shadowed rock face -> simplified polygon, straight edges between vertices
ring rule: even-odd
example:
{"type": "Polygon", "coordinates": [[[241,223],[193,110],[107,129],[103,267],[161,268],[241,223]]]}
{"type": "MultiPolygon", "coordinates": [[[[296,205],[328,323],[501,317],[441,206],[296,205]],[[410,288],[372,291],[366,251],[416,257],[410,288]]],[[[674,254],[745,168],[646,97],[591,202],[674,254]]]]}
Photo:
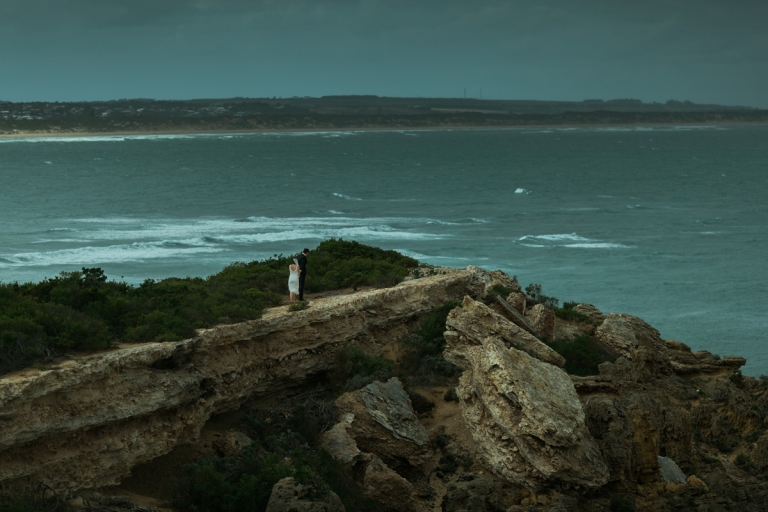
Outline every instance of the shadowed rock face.
{"type": "MultiPolygon", "coordinates": [[[[538,489],[545,485],[553,487],[583,486],[589,488],[599,487],[607,482],[608,472],[597,445],[587,429],[583,411],[571,379],[563,370],[514,347],[507,347],[499,334],[509,330],[511,323],[498,315],[492,316],[485,306],[466,297],[463,306],[450,312],[447,324],[445,358],[465,370],[457,388],[464,420],[478,446],[478,451],[487,467],[502,477],[531,489],[538,489]],[[490,318],[497,322],[491,329],[490,318]]],[[[530,352],[547,355],[547,351],[528,346],[530,352]]]]}
{"type": "Polygon", "coordinates": [[[0,378],[0,491],[17,488],[24,482],[44,481],[56,490],[70,491],[116,484],[129,475],[132,468],[171,451],[176,446],[196,439],[211,415],[235,410],[251,398],[278,393],[332,367],[336,351],[348,343],[366,345],[393,340],[404,334],[413,322],[439,304],[468,295],[479,297],[499,278],[475,267],[462,270],[441,270],[439,275],[405,282],[395,287],[317,300],[306,311],[290,312],[286,306],[266,311],[262,319],[200,331],[197,338],[175,342],[139,344],[56,363],[51,370],[30,369],[0,378]]]}

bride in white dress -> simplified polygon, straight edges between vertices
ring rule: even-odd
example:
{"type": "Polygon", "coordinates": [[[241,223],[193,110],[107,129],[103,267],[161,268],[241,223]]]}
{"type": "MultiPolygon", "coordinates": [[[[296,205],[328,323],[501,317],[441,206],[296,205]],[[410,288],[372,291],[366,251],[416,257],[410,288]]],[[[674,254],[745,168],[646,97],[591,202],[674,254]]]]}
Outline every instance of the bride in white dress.
{"type": "Polygon", "coordinates": [[[290,303],[296,302],[299,289],[299,276],[301,271],[298,264],[298,260],[294,258],[293,260],[293,264],[289,265],[289,269],[290,273],[288,282],[288,286],[290,295],[290,303]]]}

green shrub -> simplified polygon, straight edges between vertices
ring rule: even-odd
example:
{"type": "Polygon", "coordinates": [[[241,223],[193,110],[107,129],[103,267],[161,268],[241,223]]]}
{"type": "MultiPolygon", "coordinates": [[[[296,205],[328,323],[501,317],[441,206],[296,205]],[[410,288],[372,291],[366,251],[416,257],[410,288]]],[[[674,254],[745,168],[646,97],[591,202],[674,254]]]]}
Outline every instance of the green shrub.
{"type": "Polygon", "coordinates": [[[740,370],[736,370],[734,373],[729,376],[729,379],[737,388],[742,389],[745,387],[745,380],[743,375],[740,370]]]}
{"type": "MultiPolygon", "coordinates": [[[[170,278],[158,281],[148,279],[138,286],[108,280],[101,268],[84,268],[75,272],[63,272],[59,276],[36,283],[0,284],[0,374],[27,366],[38,360],[49,360],[68,351],[106,348],[114,341],[142,342],[178,340],[194,336],[198,328],[259,318],[265,306],[280,304],[287,293],[287,268],[292,259],[280,254],[266,260],[231,264],[218,273],[207,278],[170,278]]],[[[391,286],[401,281],[418,262],[399,253],[348,241],[331,239],[323,242],[310,255],[306,288],[308,292],[314,292],[361,286],[391,286]]]]}
{"type": "Polygon", "coordinates": [[[462,304],[457,301],[448,301],[443,304],[434,308],[428,315],[421,320],[418,326],[411,334],[400,341],[400,345],[405,348],[405,352],[401,358],[400,365],[405,372],[416,377],[420,380],[435,380],[431,377],[449,377],[455,375],[459,372],[457,367],[443,358],[442,353],[446,343],[444,336],[446,320],[449,312],[462,304]]]}
{"type": "Polygon", "coordinates": [[[333,371],[329,374],[329,380],[334,388],[341,391],[348,391],[360,388],[374,381],[385,381],[394,376],[393,369],[393,362],[380,355],[371,355],[366,353],[359,347],[355,345],[347,345],[337,352],[333,371]]]}
{"type": "Polygon", "coordinates": [[[534,303],[542,304],[553,309],[557,309],[559,301],[557,298],[548,296],[543,294],[541,284],[532,284],[528,285],[525,289],[526,294],[528,295],[533,299],[534,303]]]}
{"type": "Polygon", "coordinates": [[[570,374],[583,376],[599,374],[598,365],[606,361],[613,361],[610,353],[598,342],[593,337],[586,335],[581,335],[572,341],[562,340],[554,340],[550,345],[555,351],[566,359],[565,370],[570,374]]]}
{"type": "Polygon", "coordinates": [[[293,303],[289,306],[289,310],[293,312],[300,311],[308,309],[309,305],[310,304],[306,301],[298,301],[293,303]]]}
{"type": "Polygon", "coordinates": [[[254,442],[236,456],[222,458],[216,456],[203,459],[184,468],[181,483],[175,491],[174,506],[183,511],[198,512],[260,512],[265,510],[274,484],[282,478],[293,476],[300,484],[312,484],[316,493],[311,497],[321,497],[332,491],[338,495],[347,510],[357,510],[364,512],[379,510],[377,504],[363,498],[361,489],[356,485],[352,476],[343,466],[325,451],[314,447],[321,431],[333,419],[325,406],[311,410],[304,406],[298,406],[286,417],[280,414],[269,413],[270,421],[264,421],[252,416],[246,417],[246,432],[254,442]]]}
{"type": "Polygon", "coordinates": [[[578,303],[574,302],[565,302],[562,308],[556,308],[555,313],[557,317],[569,321],[587,323],[591,323],[592,321],[590,317],[584,314],[578,312],[573,309],[578,303]]]}

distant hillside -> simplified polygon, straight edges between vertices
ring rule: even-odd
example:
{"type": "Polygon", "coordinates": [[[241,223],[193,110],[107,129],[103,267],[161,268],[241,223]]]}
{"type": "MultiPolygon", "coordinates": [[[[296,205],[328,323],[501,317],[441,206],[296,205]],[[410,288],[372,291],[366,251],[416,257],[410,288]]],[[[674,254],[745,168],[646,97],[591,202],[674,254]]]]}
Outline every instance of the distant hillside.
{"type": "Polygon", "coordinates": [[[507,100],[484,100],[469,98],[395,98],[371,96],[326,96],[319,98],[257,98],[205,99],[180,101],[141,99],[129,99],[104,102],[42,102],[22,103],[0,102],[0,134],[147,132],[312,129],[482,127],[571,125],[742,123],[768,123],[768,111],[744,107],[696,104],[671,100],[665,103],[645,103],[635,99],[589,100],[578,102],[507,100]]]}

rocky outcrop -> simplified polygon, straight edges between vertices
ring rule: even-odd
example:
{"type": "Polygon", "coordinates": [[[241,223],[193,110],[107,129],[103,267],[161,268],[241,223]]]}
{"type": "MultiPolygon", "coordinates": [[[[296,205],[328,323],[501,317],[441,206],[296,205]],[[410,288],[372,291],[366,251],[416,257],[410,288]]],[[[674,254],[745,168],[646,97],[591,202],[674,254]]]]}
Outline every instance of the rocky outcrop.
{"type": "Polygon", "coordinates": [[[556,320],[555,313],[552,309],[547,307],[542,304],[537,304],[532,307],[528,313],[529,322],[538,335],[550,342],[554,340],[555,332],[555,324],[556,320]]]}
{"type": "MultiPolygon", "coordinates": [[[[487,467],[504,478],[533,490],[546,486],[577,486],[596,489],[607,482],[608,472],[597,445],[587,429],[583,410],[571,380],[563,370],[513,346],[507,347],[504,341],[513,325],[481,304],[466,298],[461,306],[450,313],[447,322],[445,357],[464,370],[457,391],[464,420],[487,467]]],[[[547,356],[548,351],[525,344],[530,352],[547,356]]]]}
{"type": "Polygon", "coordinates": [[[389,467],[378,456],[371,454],[366,454],[366,463],[362,485],[363,491],[366,496],[391,510],[407,512],[412,510],[413,503],[411,497],[413,490],[412,484],[389,467]]]}
{"type": "Polygon", "coordinates": [[[671,340],[666,340],[671,365],[673,370],[679,375],[684,375],[707,374],[714,375],[726,373],[732,373],[737,370],[742,366],[746,364],[746,359],[738,356],[725,356],[721,358],[712,354],[705,350],[694,352],[685,344],[671,340]]]}
{"type": "Polygon", "coordinates": [[[573,307],[573,311],[586,316],[595,324],[598,325],[604,321],[606,317],[603,313],[594,306],[590,304],[578,304],[573,307]]]}
{"type": "Polygon", "coordinates": [[[265,512],[345,512],[345,508],[338,496],[330,490],[326,496],[318,497],[310,497],[317,493],[317,489],[309,485],[298,484],[293,477],[287,477],[277,482],[273,487],[267,507],[265,512]]]}
{"type": "Polygon", "coordinates": [[[116,484],[136,466],[168,452],[176,446],[198,438],[201,428],[212,415],[237,409],[246,400],[266,394],[274,395],[332,367],[336,350],[348,343],[370,346],[398,338],[421,316],[437,305],[469,295],[482,297],[493,283],[504,279],[472,266],[464,270],[441,270],[438,275],[404,282],[394,287],[316,300],[304,311],[290,312],[286,306],[267,310],[262,319],[200,331],[196,338],[175,342],[124,345],[113,351],[82,356],[54,364],[49,370],[30,369],[0,378],[0,489],[16,489],[25,482],[44,481],[56,490],[67,491],[116,484]]]}
{"type": "Polygon", "coordinates": [[[561,367],[565,365],[565,359],[547,345],[480,302],[465,296],[461,308],[454,309],[448,317],[446,324],[451,330],[446,333],[447,337],[455,336],[459,333],[463,334],[477,344],[489,337],[495,337],[506,346],[513,347],[526,353],[539,360],[561,367]]]}
{"type": "Polygon", "coordinates": [[[430,454],[428,433],[414,412],[407,394],[397,378],[392,378],[386,382],[374,382],[357,391],[345,393],[334,402],[341,412],[340,421],[321,436],[320,443],[335,459],[350,468],[354,467],[353,473],[362,476],[360,483],[365,495],[392,510],[412,511],[412,485],[382,460],[382,457],[392,464],[401,466],[405,460],[409,466],[422,465],[430,454]]]}
{"type": "Polygon", "coordinates": [[[414,412],[407,394],[397,378],[391,378],[386,383],[374,382],[357,391],[346,393],[337,399],[335,404],[344,415],[344,421],[350,421],[345,428],[347,435],[353,439],[360,450],[373,453],[387,461],[407,460],[410,465],[415,466],[422,464],[429,451],[429,441],[427,432],[414,412]]]}

